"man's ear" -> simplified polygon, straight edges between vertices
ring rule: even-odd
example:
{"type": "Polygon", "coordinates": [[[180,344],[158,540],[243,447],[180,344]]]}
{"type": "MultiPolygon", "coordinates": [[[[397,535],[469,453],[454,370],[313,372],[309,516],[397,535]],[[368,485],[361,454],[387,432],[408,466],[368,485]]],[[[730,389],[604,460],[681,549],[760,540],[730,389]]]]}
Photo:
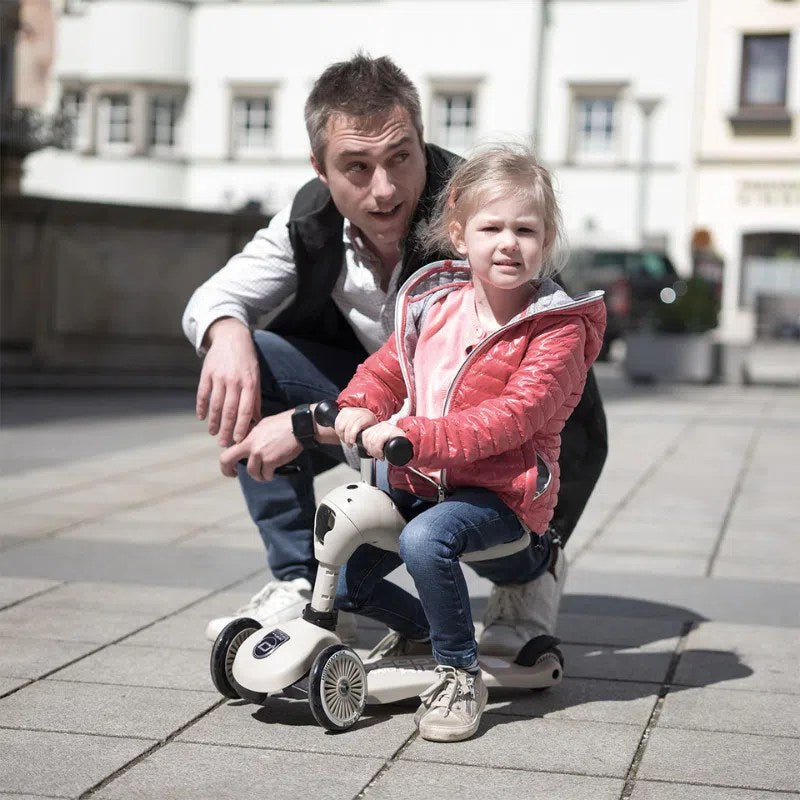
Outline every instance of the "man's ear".
{"type": "Polygon", "coordinates": [[[450,239],[456,251],[461,255],[466,256],[467,252],[466,244],[464,240],[463,231],[463,226],[458,221],[452,221],[449,226],[449,233],[450,239]]]}
{"type": "Polygon", "coordinates": [[[313,168],[317,176],[327,187],[328,181],[322,166],[317,159],[313,153],[310,156],[310,161],[313,168]]]}

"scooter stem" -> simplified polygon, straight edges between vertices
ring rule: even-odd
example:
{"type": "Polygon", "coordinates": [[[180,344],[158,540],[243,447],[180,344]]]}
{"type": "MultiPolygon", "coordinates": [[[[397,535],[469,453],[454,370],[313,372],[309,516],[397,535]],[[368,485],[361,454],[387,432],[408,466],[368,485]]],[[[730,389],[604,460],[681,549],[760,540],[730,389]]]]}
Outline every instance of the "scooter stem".
{"type": "Polygon", "coordinates": [[[342,566],[337,566],[319,563],[311,601],[311,606],[315,611],[327,613],[333,611],[339,574],[342,566]]]}

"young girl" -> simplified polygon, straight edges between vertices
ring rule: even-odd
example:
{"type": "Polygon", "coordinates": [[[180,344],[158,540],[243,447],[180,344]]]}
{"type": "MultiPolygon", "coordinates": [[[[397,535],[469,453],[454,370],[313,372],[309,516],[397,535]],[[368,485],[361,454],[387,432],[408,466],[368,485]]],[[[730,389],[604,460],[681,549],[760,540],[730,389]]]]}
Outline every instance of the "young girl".
{"type": "MultiPolygon", "coordinates": [[[[517,539],[524,529],[542,535],[553,513],[559,485],[558,462],[561,429],[581,396],[588,369],[600,350],[605,323],[605,309],[600,291],[574,300],[549,278],[557,270],[554,255],[561,233],[560,215],[548,172],[523,148],[502,145],[482,150],[458,167],[447,186],[428,235],[430,243],[447,243],[464,261],[437,261],[414,274],[397,293],[395,336],[362,364],[338,400],[337,434],[351,446],[360,431],[367,451],[378,459],[388,439],[402,434],[411,441],[415,455],[407,468],[390,468],[388,491],[408,523],[400,535],[400,556],[364,544],[354,553],[340,579],[337,607],[379,620],[407,639],[430,645],[437,662],[437,682],[422,694],[415,720],[424,739],[457,742],[476,732],[488,695],[481,678],[467,586],[458,560],[461,554],[517,539]],[[403,560],[414,581],[419,600],[384,578],[403,560]],[[387,421],[403,407],[403,415],[395,422],[387,421]]],[[[549,547],[544,546],[519,553],[521,583],[543,573],[549,560],[549,547]]]]}

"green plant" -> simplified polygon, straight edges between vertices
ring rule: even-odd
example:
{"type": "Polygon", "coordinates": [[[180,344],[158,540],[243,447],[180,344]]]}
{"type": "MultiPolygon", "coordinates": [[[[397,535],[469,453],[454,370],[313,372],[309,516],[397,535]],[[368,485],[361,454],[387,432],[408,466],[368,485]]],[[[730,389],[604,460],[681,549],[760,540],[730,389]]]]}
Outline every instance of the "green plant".
{"type": "Polygon", "coordinates": [[[663,302],[659,304],[655,316],[656,330],[667,333],[700,333],[713,329],[717,326],[720,307],[720,302],[713,284],[701,278],[692,278],[676,286],[676,295],[673,302],[663,302]]]}

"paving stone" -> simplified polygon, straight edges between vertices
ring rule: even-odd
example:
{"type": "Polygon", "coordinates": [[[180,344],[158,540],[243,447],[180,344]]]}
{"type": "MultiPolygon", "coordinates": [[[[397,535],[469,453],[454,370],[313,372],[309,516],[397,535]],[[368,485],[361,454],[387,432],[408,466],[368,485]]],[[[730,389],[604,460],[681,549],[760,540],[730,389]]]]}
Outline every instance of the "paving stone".
{"type": "Polygon", "coordinates": [[[218,696],[203,692],[78,683],[44,679],[0,700],[0,712],[5,726],[53,731],[155,739],[162,739],[195,716],[212,707],[219,700],[218,696]]]}
{"type": "Polygon", "coordinates": [[[491,690],[487,709],[493,713],[554,719],[572,719],[644,726],[653,710],[659,687],[651,683],[638,683],[618,681],[576,679],[567,677],[559,685],[543,691],[509,690],[491,690]]]}
{"type": "Polygon", "coordinates": [[[53,590],[26,602],[26,608],[35,609],[51,608],[119,612],[124,613],[133,612],[150,613],[161,616],[175,611],[207,595],[207,590],[174,588],[167,586],[155,586],[129,583],[87,582],[78,581],[64,584],[53,590]]]}
{"type": "Polygon", "coordinates": [[[156,586],[221,588],[252,573],[254,565],[252,553],[228,548],[185,548],[149,543],[55,538],[36,540],[3,553],[3,571],[7,574],[70,581],[97,581],[146,584],[156,586]]]}
{"type": "Polygon", "coordinates": [[[172,523],[146,522],[132,522],[119,519],[116,515],[110,515],[88,522],[83,522],[58,533],[56,538],[96,541],[160,544],[171,544],[197,527],[193,524],[182,526],[172,523]]]}
{"type": "Polygon", "coordinates": [[[598,553],[606,550],[625,551],[632,553],[667,555],[698,555],[707,556],[713,550],[718,534],[718,528],[714,526],[675,530],[661,522],[657,524],[642,523],[635,525],[629,523],[618,527],[611,523],[592,544],[592,550],[598,553]]]}
{"type": "Polygon", "coordinates": [[[82,520],[85,515],[78,511],[70,512],[64,509],[59,509],[59,513],[48,514],[35,511],[27,507],[6,509],[3,514],[3,533],[17,538],[21,540],[47,535],[74,525],[82,520]]]}
{"type": "Polygon", "coordinates": [[[604,646],[591,646],[564,644],[560,646],[565,658],[565,674],[574,678],[596,678],[661,683],[665,678],[677,640],[666,640],[662,642],[649,643],[636,648],[619,648],[604,646]]]}
{"type": "Polygon", "coordinates": [[[200,651],[171,649],[152,647],[129,646],[120,644],[108,647],[60,671],[53,676],[56,680],[182,689],[211,692],[217,695],[210,676],[208,654],[200,651]]]}
{"type": "Polygon", "coordinates": [[[97,643],[85,642],[75,642],[41,639],[29,639],[6,637],[0,637],[0,676],[32,679],[37,678],[92,651],[98,647],[97,643]]]}
{"type": "Polygon", "coordinates": [[[760,736],[748,734],[725,733],[656,727],[652,732],[638,772],[638,778],[748,788],[793,791],[800,791],[800,774],[797,769],[800,758],[800,739],[760,736]]]}
{"type": "Polygon", "coordinates": [[[383,766],[383,759],[363,758],[325,754],[234,747],[208,746],[177,742],[171,742],[101,789],[94,797],[124,800],[240,800],[244,797],[273,798],[289,798],[310,797],[316,800],[352,800],[383,766]]]}
{"type": "Polygon", "coordinates": [[[755,562],[751,557],[731,558],[721,557],[715,560],[713,565],[712,576],[716,578],[739,578],[755,580],[767,580],[793,582],[800,582],[800,560],[787,558],[781,559],[778,553],[768,551],[768,557],[764,558],[760,556],[755,562]]]}
{"type": "Polygon", "coordinates": [[[0,612],[0,637],[29,638],[68,641],[104,643],[112,641],[152,621],[155,613],[129,613],[93,611],[77,608],[66,608],[62,609],[42,608],[36,611],[21,604],[0,612]]]}
{"type": "Polygon", "coordinates": [[[704,576],[707,559],[703,556],[688,554],[676,555],[644,554],[640,552],[627,552],[623,550],[614,550],[594,546],[575,560],[580,569],[617,572],[633,572],[639,574],[661,574],[685,576],[704,576]]]}
{"type": "Polygon", "coordinates": [[[797,664],[800,659],[800,633],[798,629],[741,625],[706,621],[688,635],[685,651],[680,658],[674,678],[674,684],[701,686],[724,683],[720,688],[795,694],[800,694],[800,684],[797,679],[797,664]]]}
{"type": "Polygon", "coordinates": [[[693,688],[675,687],[666,697],[658,723],[662,727],[725,731],[776,736],[800,737],[800,693],[795,695],[727,690],[714,687],[693,688]]]}
{"type": "Polygon", "coordinates": [[[10,691],[26,684],[29,680],[22,678],[0,677],[0,697],[10,691]]]}
{"type": "Polygon", "coordinates": [[[0,751],[4,755],[0,760],[0,792],[31,792],[42,795],[75,797],[94,786],[105,777],[149,749],[154,742],[139,739],[0,729],[0,751]]]}
{"type": "Polygon", "coordinates": [[[430,742],[418,738],[398,756],[404,760],[452,763],[569,773],[585,775],[622,778],[626,775],[641,736],[641,729],[635,726],[571,720],[521,719],[484,713],[477,735],[468,741],[445,744],[430,742]]]}
{"type": "Polygon", "coordinates": [[[618,800],[622,787],[622,780],[525,771],[513,769],[485,768],[462,765],[437,764],[435,768],[435,792],[431,787],[433,773],[418,763],[399,761],[382,774],[366,790],[363,800],[432,800],[462,800],[481,796],[495,800],[518,800],[538,797],[562,800],[618,800]],[[477,787],[487,787],[482,793],[477,787]]]}
{"type": "Polygon", "coordinates": [[[225,547],[248,550],[259,553],[264,553],[264,546],[255,528],[251,525],[251,529],[245,530],[230,528],[215,528],[189,533],[180,538],[176,543],[182,547],[225,547]]]}
{"type": "Polygon", "coordinates": [[[370,756],[389,758],[417,731],[412,718],[417,704],[407,706],[371,706],[354,727],[338,735],[330,735],[315,722],[307,700],[293,700],[281,697],[268,698],[264,707],[235,701],[227,703],[193,725],[179,736],[177,740],[197,743],[231,745],[299,751],[323,752],[344,755],[370,756]]]}
{"type": "Polygon", "coordinates": [[[0,607],[22,600],[53,588],[59,585],[60,581],[44,580],[29,578],[6,577],[4,576],[0,578],[0,607]]]}
{"type": "Polygon", "coordinates": [[[205,628],[210,618],[207,614],[182,613],[150,625],[143,630],[125,639],[124,644],[129,645],[155,647],[172,649],[201,651],[209,655],[212,643],[205,639],[205,628]]]}
{"type": "Polygon", "coordinates": [[[678,620],[668,620],[655,618],[604,616],[583,614],[559,613],[556,633],[565,643],[580,644],[612,645],[622,647],[633,647],[652,642],[670,639],[677,636],[681,633],[683,623],[678,620]]]}
{"type": "Polygon", "coordinates": [[[693,785],[678,783],[660,783],[645,781],[637,781],[630,800],[788,800],[787,795],[757,790],[740,789],[693,785]]]}

